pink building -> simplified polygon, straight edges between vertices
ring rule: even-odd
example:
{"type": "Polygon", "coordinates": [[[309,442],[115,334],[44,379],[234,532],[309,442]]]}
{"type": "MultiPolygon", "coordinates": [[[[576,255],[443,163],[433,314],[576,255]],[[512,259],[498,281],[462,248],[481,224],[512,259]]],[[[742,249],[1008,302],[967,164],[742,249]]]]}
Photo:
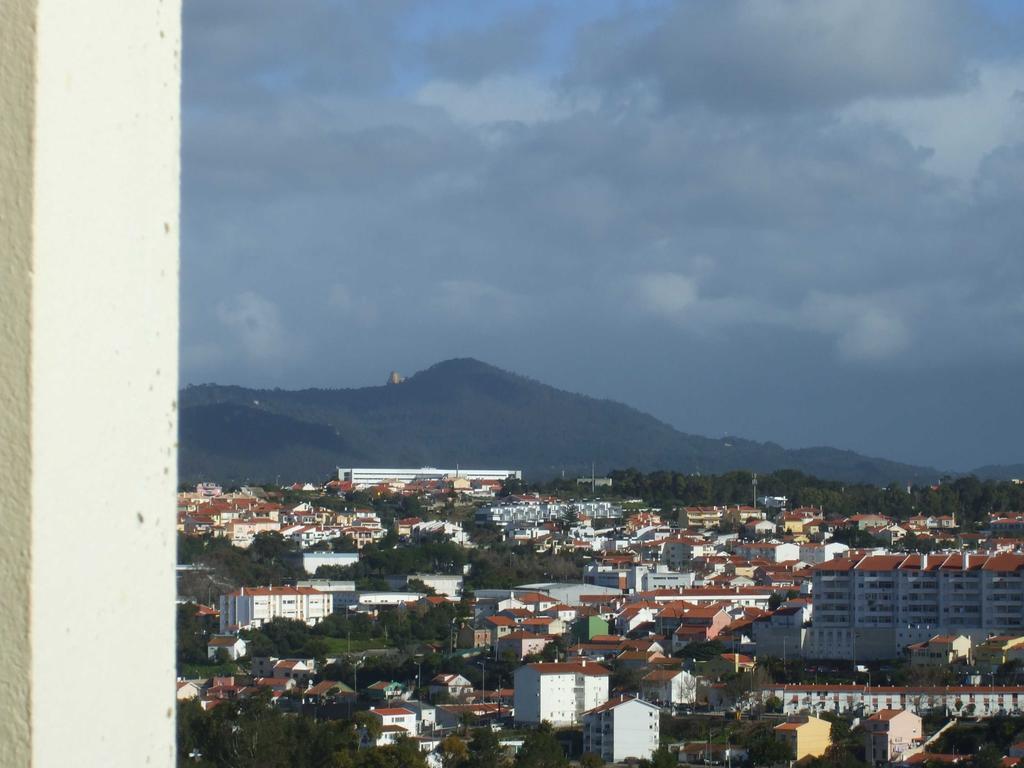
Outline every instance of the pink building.
{"type": "Polygon", "coordinates": [[[910,711],[899,709],[883,709],[873,714],[862,722],[865,733],[865,758],[868,763],[890,762],[898,760],[903,753],[920,745],[922,738],[922,718],[910,711]]]}
{"type": "Polygon", "coordinates": [[[498,639],[498,654],[502,655],[506,652],[512,652],[517,658],[522,659],[528,656],[542,653],[545,647],[556,639],[550,635],[521,631],[514,631],[498,639]]]}

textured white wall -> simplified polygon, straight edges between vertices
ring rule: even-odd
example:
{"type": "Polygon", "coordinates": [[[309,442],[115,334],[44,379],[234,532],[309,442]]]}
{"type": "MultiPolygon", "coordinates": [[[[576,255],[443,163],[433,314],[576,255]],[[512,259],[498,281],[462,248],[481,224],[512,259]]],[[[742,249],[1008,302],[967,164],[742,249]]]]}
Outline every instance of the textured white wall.
{"type": "Polygon", "coordinates": [[[6,671],[7,694],[0,699],[0,766],[21,766],[30,764],[30,660],[29,605],[31,510],[31,419],[30,412],[32,228],[32,143],[35,83],[35,0],[4,0],[0,5],[0,356],[0,520],[4,533],[0,540],[0,621],[0,662],[6,671]]]}
{"type": "Polygon", "coordinates": [[[30,607],[5,612],[0,647],[7,671],[24,670],[32,700],[9,691],[3,702],[0,764],[23,766],[171,766],[174,762],[174,575],[176,451],[180,2],[176,0],[91,0],[5,0],[2,6],[0,50],[0,229],[4,274],[0,284],[0,322],[5,358],[0,386],[0,439],[16,467],[3,467],[2,481],[13,481],[17,504],[4,500],[2,523],[14,537],[2,546],[5,587],[22,578],[29,586],[30,607]],[[93,703],[97,668],[122,682],[121,693],[93,703]],[[121,490],[114,498],[101,489],[115,480],[121,490]]]}

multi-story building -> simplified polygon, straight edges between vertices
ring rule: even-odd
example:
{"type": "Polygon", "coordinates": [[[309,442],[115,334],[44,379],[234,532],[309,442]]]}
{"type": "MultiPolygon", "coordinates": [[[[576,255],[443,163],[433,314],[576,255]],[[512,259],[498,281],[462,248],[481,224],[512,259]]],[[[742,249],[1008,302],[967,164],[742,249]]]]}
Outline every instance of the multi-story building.
{"type": "Polygon", "coordinates": [[[679,514],[679,522],[681,527],[704,530],[716,527],[721,522],[723,514],[723,508],[717,506],[709,507],[686,507],[681,510],[679,514]]]}
{"type": "MultiPolygon", "coordinates": [[[[811,713],[816,714],[827,712],[842,714],[850,713],[865,716],[885,709],[906,709],[919,714],[934,712],[950,715],[986,717],[999,714],[1020,715],[1024,712],[1024,686],[906,686],[898,687],[882,686],[866,687],[862,684],[783,684],[777,683],[763,689],[757,697],[762,701],[776,697],[781,703],[785,714],[811,713]]],[[[709,692],[709,699],[714,707],[725,703],[719,690],[712,688],[709,692]]]]}
{"type": "Polygon", "coordinates": [[[861,722],[864,731],[865,759],[868,764],[896,762],[906,752],[919,746],[922,740],[922,720],[920,716],[908,710],[886,709],[875,713],[861,722]]]}
{"type": "Polygon", "coordinates": [[[827,721],[810,716],[805,716],[799,719],[786,722],[775,726],[774,731],[777,738],[790,747],[794,759],[799,761],[808,756],[817,757],[824,755],[831,743],[830,738],[831,724],[827,721]]]}
{"type": "Polygon", "coordinates": [[[877,659],[898,657],[905,646],[941,634],[961,634],[980,640],[994,632],[1024,631],[1024,554],[1004,553],[994,555],[957,553],[936,555],[906,554],[871,555],[857,559],[837,559],[815,566],[813,577],[814,620],[805,644],[805,655],[815,658],[877,659]]]}
{"type": "Polygon", "coordinates": [[[570,514],[591,519],[621,519],[623,514],[622,508],[608,501],[594,500],[570,501],[526,497],[480,507],[475,513],[475,523],[504,527],[520,523],[539,523],[563,520],[570,514]]]}
{"type": "Polygon", "coordinates": [[[315,625],[333,611],[333,600],[331,594],[307,587],[241,587],[240,590],[219,597],[220,621],[220,633],[225,634],[243,629],[257,628],[276,617],[302,621],[309,625],[315,625]]]}
{"type": "Polygon", "coordinates": [[[620,698],[605,703],[583,714],[583,751],[599,755],[605,762],[614,763],[624,762],[629,758],[640,760],[650,759],[659,746],[660,724],[660,709],[649,702],[634,698],[620,698]]]}
{"type": "Polygon", "coordinates": [[[576,725],[584,712],[599,706],[608,700],[610,672],[605,666],[584,659],[579,661],[529,664],[519,667],[514,676],[514,702],[516,723],[538,724],[545,720],[557,727],[576,725]]]}
{"type": "Polygon", "coordinates": [[[674,536],[661,541],[660,561],[669,567],[675,569],[681,569],[691,564],[694,559],[714,555],[716,550],[713,542],[694,536],[674,536]]]}
{"type": "Polygon", "coordinates": [[[974,648],[974,662],[979,668],[989,671],[993,671],[1003,664],[1013,660],[1024,661],[1024,635],[996,635],[987,638],[974,648]]]}

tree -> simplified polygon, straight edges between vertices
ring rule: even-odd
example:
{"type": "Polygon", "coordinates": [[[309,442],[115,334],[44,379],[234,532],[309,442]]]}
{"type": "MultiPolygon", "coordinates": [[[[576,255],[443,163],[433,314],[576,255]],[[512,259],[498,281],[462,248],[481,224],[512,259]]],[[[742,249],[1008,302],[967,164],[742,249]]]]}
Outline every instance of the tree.
{"type": "Polygon", "coordinates": [[[760,727],[752,733],[747,743],[748,755],[751,765],[756,766],[768,766],[790,761],[795,757],[788,745],[776,738],[772,730],[766,727],[760,727]]]}
{"type": "Polygon", "coordinates": [[[592,752],[587,752],[580,757],[579,764],[580,768],[600,768],[605,764],[603,759],[598,755],[592,752]]]}
{"type": "Polygon", "coordinates": [[[442,740],[438,748],[439,754],[443,768],[454,768],[459,765],[468,757],[469,753],[466,742],[462,739],[455,735],[450,735],[442,740]]]}
{"type": "Polygon", "coordinates": [[[972,768],[999,768],[1002,762],[1003,755],[1002,750],[991,744],[986,744],[977,751],[971,761],[972,768]]]}
{"type": "Polygon", "coordinates": [[[670,751],[666,745],[662,745],[652,756],[649,760],[641,760],[639,764],[641,768],[676,768],[678,765],[678,757],[670,751]]]}
{"type": "Polygon", "coordinates": [[[545,722],[527,736],[522,747],[514,760],[516,768],[568,768],[569,763],[549,724],[545,722]]]}
{"type": "Polygon", "coordinates": [[[504,752],[496,734],[488,728],[480,728],[473,731],[472,738],[469,744],[468,755],[464,768],[500,768],[506,761],[504,752]]]}

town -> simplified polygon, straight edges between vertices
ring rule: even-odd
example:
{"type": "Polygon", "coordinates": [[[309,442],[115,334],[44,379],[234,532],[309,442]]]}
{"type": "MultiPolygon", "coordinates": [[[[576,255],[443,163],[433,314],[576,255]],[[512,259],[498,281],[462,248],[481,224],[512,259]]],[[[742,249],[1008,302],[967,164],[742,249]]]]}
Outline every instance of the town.
{"type": "Polygon", "coordinates": [[[330,729],[318,742],[344,765],[459,765],[604,763],[774,765],[796,760],[896,765],[1015,765],[1024,752],[1024,577],[1024,486],[964,478],[925,488],[844,488],[789,472],[764,477],[737,472],[720,478],[619,472],[528,487],[516,470],[350,468],[327,482],[226,489],[204,482],[179,493],[179,751],[199,763],[224,747],[223,727],[280,734],[274,717],[330,729]],[[723,503],[670,505],[664,498],[717,494],[723,503]]]}

